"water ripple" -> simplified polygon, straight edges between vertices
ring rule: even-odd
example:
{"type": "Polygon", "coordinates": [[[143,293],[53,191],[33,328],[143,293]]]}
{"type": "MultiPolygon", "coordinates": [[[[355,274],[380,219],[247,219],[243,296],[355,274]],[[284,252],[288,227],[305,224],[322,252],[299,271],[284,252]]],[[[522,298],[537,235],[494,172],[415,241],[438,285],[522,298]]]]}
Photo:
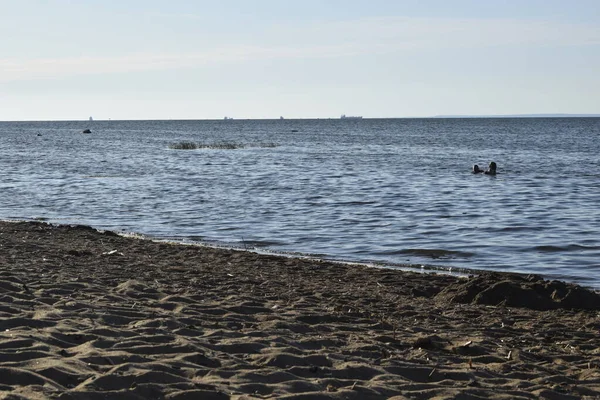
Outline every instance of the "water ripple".
{"type": "Polygon", "coordinates": [[[93,225],[101,228],[134,231],[158,237],[197,240],[297,254],[316,254],[323,257],[397,265],[405,262],[449,268],[497,269],[540,274],[582,282],[600,288],[600,222],[598,180],[600,173],[600,119],[519,119],[399,120],[364,120],[357,124],[343,124],[337,120],[233,121],[94,121],[93,135],[80,135],[82,122],[0,122],[0,218],[35,219],[93,225]],[[471,164],[486,165],[492,159],[500,164],[497,177],[470,174],[471,164]],[[195,143],[199,151],[172,151],[169,144],[195,143]]]}

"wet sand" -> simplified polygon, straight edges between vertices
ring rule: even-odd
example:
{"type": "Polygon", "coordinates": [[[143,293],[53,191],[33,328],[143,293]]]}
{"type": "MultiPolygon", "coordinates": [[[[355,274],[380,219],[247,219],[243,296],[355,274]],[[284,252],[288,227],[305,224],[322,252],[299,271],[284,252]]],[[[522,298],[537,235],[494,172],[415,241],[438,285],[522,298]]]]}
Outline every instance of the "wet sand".
{"type": "Polygon", "coordinates": [[[60,226],[29,222],[0,222],[0,396],[4,398],[118,399],[389,399],[493,398],[498,399],[569,398],[600,398],[600,298],[595,292],[560,282],[547,282],[538,277],[495,273],[466,278],[415,273],[161,242],[127,237],[79,226],[60,226]]]}

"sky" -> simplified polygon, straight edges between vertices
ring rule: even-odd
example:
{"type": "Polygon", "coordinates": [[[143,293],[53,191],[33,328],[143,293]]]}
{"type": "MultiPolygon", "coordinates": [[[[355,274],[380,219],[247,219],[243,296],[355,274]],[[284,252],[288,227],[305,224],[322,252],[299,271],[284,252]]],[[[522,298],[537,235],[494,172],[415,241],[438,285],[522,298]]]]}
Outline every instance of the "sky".
{"type": "Polygon", "coordinates": [[[340,114],[359,115],[369,118],[557,113],[600,114],[600,0],[589,0],[159,0],[0,0],[0,121],[29,120],[134,119],[221,119],[226,116],[237,118],[339,118],[340,114]]]}

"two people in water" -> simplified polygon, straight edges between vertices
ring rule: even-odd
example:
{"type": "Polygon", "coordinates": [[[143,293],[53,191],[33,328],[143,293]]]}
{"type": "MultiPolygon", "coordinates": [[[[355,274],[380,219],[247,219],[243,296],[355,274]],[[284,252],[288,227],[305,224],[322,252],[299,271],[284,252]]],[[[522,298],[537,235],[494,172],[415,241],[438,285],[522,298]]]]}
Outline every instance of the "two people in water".
{"type": "Polygon", "coordinates": [[[495,162],[491,161],[489,165],[487,170],[483,171],[485,170],[480,169],[478,165],[476,163],[473,167],[473,168],[472,172],[476,174],[479,173],[483,173],[487,175],[496,175],[496,170],[497,166],[495,162]]]}

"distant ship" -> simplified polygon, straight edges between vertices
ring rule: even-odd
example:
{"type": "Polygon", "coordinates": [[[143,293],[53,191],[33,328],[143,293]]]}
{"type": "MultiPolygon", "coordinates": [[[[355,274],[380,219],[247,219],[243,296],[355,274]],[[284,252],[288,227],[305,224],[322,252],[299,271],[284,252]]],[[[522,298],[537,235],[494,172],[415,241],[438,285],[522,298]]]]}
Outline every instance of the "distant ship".
{"type": "Polygon", "coordinates": [[[285,118],[282,116],[280,116],[280,120],[283,120],[285,118]]]}
{"type": "Polygon", "coordinates": [[[342,114],[340,118],[343,119],[361,119],[364,117],[360,116],[347,116],[344,114],[342,114]]]}
{"type": "Polygon", "coordinates": [[[89,121],[93,121],[93,119],[91,115],[89,118],[89,121]]]}
{"type": "Polygon", "coordinates": [[[229,117],[225,116],[224,119],[225,120],[233,120],[233,117],[229,117]]]}

